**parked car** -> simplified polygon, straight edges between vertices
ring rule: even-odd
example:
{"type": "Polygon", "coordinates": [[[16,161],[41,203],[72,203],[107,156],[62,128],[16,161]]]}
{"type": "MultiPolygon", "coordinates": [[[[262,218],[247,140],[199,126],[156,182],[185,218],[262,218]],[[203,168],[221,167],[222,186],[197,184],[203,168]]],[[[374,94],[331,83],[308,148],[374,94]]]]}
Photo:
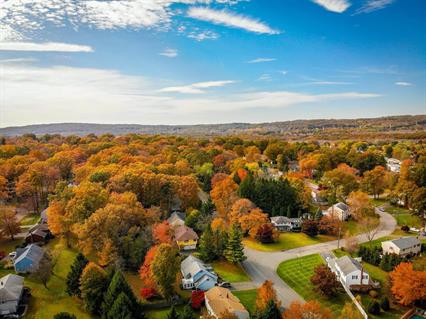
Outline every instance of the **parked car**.
{"type": "Polygon", "coordinates": [[[217,284],[217,286],[225,288],[231,288],[231,284],[228,282],[221,282],[217,284]]]}
{"type": "Polygon", "coordinates": [[[16,251],[12,252],[9,253],[9,258],[13,259],[14,258],[16,257],[16,251]]]}

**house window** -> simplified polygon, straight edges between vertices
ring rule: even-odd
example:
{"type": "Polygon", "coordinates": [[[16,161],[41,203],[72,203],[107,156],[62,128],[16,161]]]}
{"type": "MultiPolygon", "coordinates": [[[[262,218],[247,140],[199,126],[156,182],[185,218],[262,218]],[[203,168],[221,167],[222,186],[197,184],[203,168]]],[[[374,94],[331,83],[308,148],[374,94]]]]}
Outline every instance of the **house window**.
{"type": "Polygon", "coordinates": [[[358,276],[356,275],[352,275],[352,279],[358,279],[358,276]]]}

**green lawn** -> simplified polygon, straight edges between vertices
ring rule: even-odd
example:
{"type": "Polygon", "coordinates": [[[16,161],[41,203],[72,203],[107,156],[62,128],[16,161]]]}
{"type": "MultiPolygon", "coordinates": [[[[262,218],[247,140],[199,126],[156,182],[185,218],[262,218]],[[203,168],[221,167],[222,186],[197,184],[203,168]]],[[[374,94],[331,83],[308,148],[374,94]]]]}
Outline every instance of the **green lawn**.
{"type": "MultiPolygon", "coordinates": [[[[170,308],[161,308],[163,309],[159,309],[147,310],[145,313],[147,318],[150,319],[166,319],[169,312],[170,312],[170,308]]],[[[179,311],[180,311],[185,307],[183,306],[178,306],[175,308],[179,311]]]]}
{"type": "Polygon", "coordinates": [[[256,289],[250,289],[252,290],[233,291],[232,293],[237,297],[238,297],[241,302],[250,313],[250,314],[254,314],[255,310],[255,303],[256,299],[257,291],[256,289]]]}
{"type": "Polygon", "coordinates": [[[77,253],[64,245],[57,239],[53,239],[45,248],[51,249],[52,253],[57,256],[57,261],[53,269],[54,274],[49,281],[47,285],[47,289],[39,282],[29,277],[25,277],[25,285],[30,287],[32,291],[32,296],[30,299],[29,309],[25,318],[36,319],[52,318],[57,313],[63,311],[75,314],[80,319],[88,319],[93,317],[85,312],[81,301],[75,297],[70,297],[66,294],[65,289],[66,276],[77,253]]]}
{"type": "Polygon", "coordinates": [[[231,282],[239,282],[250,281],[250,279],[243,269],[240,265],[236,265],[226,261],[217,261],[212,263],[214,270],[224,281],[231,282]]]}
{"type": "Polygon", "coordinates": [[[312,300],[316,300],[332,310],[334,319],[338,317],[345,303],[346,302],[350,301],[349,297],[344,293],[339,294],[337,297],[330,299],[326,298],[314,291],[310,279],[314,272],[314,268],[319,265],[325,263],[322,257],[318,254],[314,254],[282,262],[278,267],[277,272],[280,277],[284,281],[307,301],[312,300]]]}
{"type": "Polygon", "coordinates": [[[252,249],[263,251],[281,251],[311,245],[333,240],[337,239],[332,236],[323,235],[319,235],[316,237],[310,237],[303,233],[283,232],[285,233],[280,233],[279,241],[271,244],[264,244],[260,243],[255,240],[248,238],[244,239],[244,245],[252,249]]]}
{"type": "Polygon", "coordinates": [[[423,221],[419,216],[411,214],[412,213],[401,213],[397,214],[394,214],[394,216],[397,221],[398,225],[403,226],[401,225],[406,225],[410,227],[414,227],[419,228],[423,227],[423,221]]]}
{"type": "Polygon", "coordinates": [[[333,250],[334,255],[338,258],[343,256],[347,255],[349,256],[350,254],[346,251],[345,251],[340,248],[338,249],[333,250]]]}
{"type": "Polygon", "coordinates": [[[24,226],[27,225],[32,225],[36,224],[39,220],[40,218],[40,214],[36,213],[28,213],[20,222],[20,224],[24,226]]]}
{"type": "Polygon", "coordinates": [[[315,267],[325,263],[321,256],[318,254],[314,254],[282,262],[278,267],[277,272],[279,276],[305,300],[316,300],[324,306],[330,309],[333,313],[333,318],[337,318],[346,302],[350,301],[349,297],[344,293],[341,293],[336,297],[329,299],[314,291],[310,279],[314,273],[315,267]]]}
{"type": "Polygon", "coordinates": [[[5,251],[3,252],[9,253],[13,251],[15,251],[16,247],[17,246],[23,243],[24,240],[22,239],[16,239],[12,241],[13,240],[8,239],[4,239],[0,241],[0,251],[5,251]]]}

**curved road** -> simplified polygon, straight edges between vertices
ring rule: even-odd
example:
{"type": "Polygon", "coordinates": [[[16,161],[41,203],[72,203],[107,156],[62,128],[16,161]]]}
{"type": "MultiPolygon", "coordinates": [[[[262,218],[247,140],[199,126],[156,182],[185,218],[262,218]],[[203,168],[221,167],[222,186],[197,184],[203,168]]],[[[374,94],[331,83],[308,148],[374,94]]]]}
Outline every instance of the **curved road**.
{"type": "MultiPolygon", "coordinates": [[[[270,280],[274,283],[274,287],[277,291],[277,295],[284,307],[288,307],[293,301],[297,301],[304,302],[304,299],[292,289],[277,275],[276,270],[281,262],[307,255],[318,253],[326,253],[337,248],[337,240],[298,248],[279,252],[264,252],[251,249],[245,247],[245,254],[247,258],[242,264],[244,268],[256,286],[260,286],[265,280],[270,280]]],[[[397,224],[393,216],[388,213],[376,209],[376,213],[380,216],[380,223],[377,229],[374,239],[389,235],[395,230],[397,224]]],[[[369,241],[365,233],[357,236],[358,242],[361,243],[369,241]]],[[[345,242],[343,238],[340,242],[340,246],[344,246],[345,242]]]]}

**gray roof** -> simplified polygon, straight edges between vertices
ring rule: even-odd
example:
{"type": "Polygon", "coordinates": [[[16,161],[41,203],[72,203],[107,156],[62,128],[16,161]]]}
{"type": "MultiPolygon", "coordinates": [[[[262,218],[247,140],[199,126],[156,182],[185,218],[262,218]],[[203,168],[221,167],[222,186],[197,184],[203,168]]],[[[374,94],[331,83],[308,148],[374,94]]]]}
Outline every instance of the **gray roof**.
{"type": "Polygon", "coordinates": [[[348,210],[350,208],[344,203],[340,202],[334,205],[333,206],[338,208],[344,211],[348,210]]]}
{"type": "Polygon", "coordinates": [[[336,260],[336,263],[345,276],[357,270],[362,270],[362,267],[360,263],[356,260],[351,257],[347,256],[342,256],[344,257],[341,257],[336,260]]]}
{"type": "Polygon", "coordinates": [[[195,275],[201,271],[208,272],[212,273],[211,268],[206,266],[201,260],[196,257],[192,256],[194,255],[189,255],[188,257],[181,262],[181,271],[184,278],[187,279],[191,278],[195,275]]]}
{"type": "Polygon", "coordinates": [[[46,224],[37,224],[33,226],[29,231],[29,233],[37,231],[39,231],[43,232],[47,234],[49,231],[48,225],[46,224]]]}
{"type": "Polygon", "coordinates": [[[43,249],[38,246],[34,244],[32,244],[22,249],[17,249],[16,254],[17,252],[17,254],[14,260],[14,264],[15,264],[26,258],[32,260],[33,264],[33,265],[37,265],[40,261],[44,254],[44,253],[43,249]]]}
{"type": "Polygon", "coordinates": [[[411,248],[412,247],[416,245],[420,244],[419,238],[411,236],[409,237],[404,237],[397,239],[391,240],[395,245],[401,249],[411,248]]]}
{"type": "Polygon", "coordinates": [[[20,276],[12,274],[8,274],[0,279],[0,300],[1,302],[8,301],[17,300],[20,298],[23,288],[23,286],[24,278],[20,276]]]}
{"type": "Polygon", "coordinates": [[[291,220],[287,217],[285,216],[275,216],[270,218],[271,220],[271,222],[273,222],[277,224],[282,224],[291,222],[289,221],[291,220]]]}
{"type": "Polygon", "coordinates": [[[41,221],[47,223],[48,219],[47,214],[47,208],[40,213],[41,219],[41,221]]]}
{"type": "Polygon", "coordinates": [[[167,220],[168,220],[169,224],[173,224],[175,221],[180,220],[184,222],[186,217],[186,214],[179,211],[174,211],[171,215],[167,220]]]}

